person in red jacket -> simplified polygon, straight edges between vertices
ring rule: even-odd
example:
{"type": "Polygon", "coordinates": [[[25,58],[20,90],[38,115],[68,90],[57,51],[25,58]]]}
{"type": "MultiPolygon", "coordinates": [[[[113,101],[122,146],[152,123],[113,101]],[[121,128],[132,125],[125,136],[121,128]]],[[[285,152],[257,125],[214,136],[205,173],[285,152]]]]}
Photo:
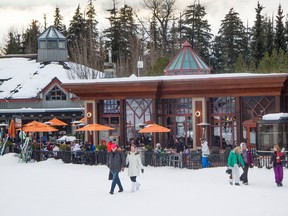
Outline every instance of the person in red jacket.
{"type": "Polygon", "coordinates": [[[107,149],[108,153],[112,151],[112,147],[111,149],[112,144],[115,144],[114,139],[113,137],[109,137],[109,142],[107,144],[107,149]]]}

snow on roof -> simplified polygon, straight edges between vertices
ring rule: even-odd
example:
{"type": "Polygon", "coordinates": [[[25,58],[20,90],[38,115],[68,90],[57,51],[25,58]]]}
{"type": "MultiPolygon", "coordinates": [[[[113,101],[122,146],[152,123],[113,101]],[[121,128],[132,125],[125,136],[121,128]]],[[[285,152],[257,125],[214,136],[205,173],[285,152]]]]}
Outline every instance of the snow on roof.
{"type": "MultiPolygon", "coordinates": [[[[286,74],[279,74],[281,73],[273,74],[265,74],[245,73],[229,73],[225,74],[212,74],[192,75],[185,75],[157,76],[153,76],[139,77],[135,76],[116,78],[105,78],[94,80],[81,80],[81,84],[84,83],[101,83],[122,82],[135,82],[135,81],[139,82],[144,81],[142,82],[149,81],[154,81],[175,80],[185,80],[189,79],[190,80],[218,78],[243,78],[262,77],[275,76],[288,75],[286,74]]],[[[64,81],[63,83],[68,84],[72,84],[79,83],[79,81],[75,80],[68,80],[68,82],[64,81]]]]}
{"type": "Polygon", "coordinates": [[[279,120],[283,118],[288,118],[288,113],[271,113],[273,114],[268,114],[263,116],[262,119],[263,120],[279,120]]]}
{"type": "Polygon", "coordinates": [[[33,59],[33,60],[26,58],[0,58],[0,99],[21,99],[34,98],[40,92],[51,82],[53,78],[57,77],[61,82],[70,82],[73,80],[77,80],[78,83],[80,79],[76,74],[86,74],[81,79],[97,79],[104,75],[100,72],[75,63],[69,62],[62,63],[56,62],[52,62],[48,64],[44,64],[33,59]]]}
{"type": "Polygon", "coordinates": [[[83,111],[83,108],[79,107],[80,108],[72,108],[67,107],[63,108],[30,108],[8,109],[1,109],[1,113],[13,113],[17,114],[22,113],[33,113],[37,112],[37,113],[54,112],[68,112],[83,111]]]}

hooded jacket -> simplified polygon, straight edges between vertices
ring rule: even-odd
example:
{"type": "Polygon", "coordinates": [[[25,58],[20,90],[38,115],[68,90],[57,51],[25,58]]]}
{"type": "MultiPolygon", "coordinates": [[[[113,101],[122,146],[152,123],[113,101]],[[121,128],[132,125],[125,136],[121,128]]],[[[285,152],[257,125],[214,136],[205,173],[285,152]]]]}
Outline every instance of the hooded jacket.
{"type": "Polygon", "coordinates": [[[143,167],[140,155],[137,151],[133,152],[129,152],[127,155],[126,161],[126,165],[128,165],[128,175],[129,177],[134,176],[139,176],[140,174],[140,170],[144,168],[143,167]]]}
{"type": "Polygon", "coordinates": [[[244,166],[244,162],[242,158],[241,154],[237,154],[236,155],[235,150],[231,150],[228,157],[228,166],[230,167],[234,167],[235,164],[237,164],[240,166],[241,164],[243,168],[244,166]]]}

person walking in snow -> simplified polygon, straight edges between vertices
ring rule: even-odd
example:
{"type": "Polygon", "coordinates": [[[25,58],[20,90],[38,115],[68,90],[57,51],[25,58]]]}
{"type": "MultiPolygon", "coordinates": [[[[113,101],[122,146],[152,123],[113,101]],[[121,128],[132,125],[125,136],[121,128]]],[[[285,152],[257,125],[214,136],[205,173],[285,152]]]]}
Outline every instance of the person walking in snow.
{"type": "Polygon", "coordinates": [[[240,177],[240,181],[244,182],[243,183],[243,184],[248,185],[248,173],[249,167],[253,167],[253,163],[251,153],[247,146],[245,142],[241,142],[243,143],[240,143],[241,151],[241,155],[243,159],[244,163],[243,172],[241,176],[240,177]]]}
{"type": "Polygon", "coordinates": [[[112,152],[109,152],[108,159],[108,166],[112,175],[112,179],[111,188],[109,193],[112,194],[114,193],[114,190],[117,184],[119,188],[119,191],[117,192],[123,192],[123,187],[120,180],[119,176],[119,172],[120,174],[121,170],[124,171],[125,164],[125,160],[123,155],[122,152],[118,151],[117,146],[116,144],[112,144],[111,147],[112,152]]]}
{"type": "Polygon", "coordinates": [[[283,186],[282,182],[283,178],[283,166],[282,161],[285,160],[284,154],[281,150],[279,146],[280,145],[275,144],[273,148],[274,151],[271,157],[271,159],[270,163],[272,163],[274,172],[276,185],[279,187],[281,187],[283,186]]]}
{"type": "Polygon", "coordinates": [[[242,147],[238,146],[231,150],[228,157],[228,165],[229,167],[232,171],[232,176],[230,176],[229,181],[230,184],[233,185],[233,181],[234,182],[236,186],[240,186],[239,181],[240,181],[239,176],[239,166],[245,167],[244,166],[244,162],[241,155],[241,148],[242,147]]]}
{"type": "Polygon", "coordinates": [[[131,149],[126,158],[126,164],[128,167],[128,176],[130,177],[132,184],[131,192],[136,192],[134,191],[139,190],[140,184],[141,183],[138,183],[136,179],[140,174],[140,169],[143,175],[144,171],[144,168],[142,164],[140,155],[138,151],[137,152],[136,147],[133,143],[133,145],[131,145],[131,149]]]}

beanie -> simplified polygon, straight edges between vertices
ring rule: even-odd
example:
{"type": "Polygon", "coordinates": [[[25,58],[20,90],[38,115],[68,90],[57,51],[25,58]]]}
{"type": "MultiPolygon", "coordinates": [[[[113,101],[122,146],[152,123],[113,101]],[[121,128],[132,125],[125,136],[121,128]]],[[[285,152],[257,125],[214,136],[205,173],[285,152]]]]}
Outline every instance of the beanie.
{"type": "Polygon", "coordinates": [[[241,148],[246,147],[246,143],[245,142],[241,142],[243,143],[240,143],[240,146],[241,148]]]}

